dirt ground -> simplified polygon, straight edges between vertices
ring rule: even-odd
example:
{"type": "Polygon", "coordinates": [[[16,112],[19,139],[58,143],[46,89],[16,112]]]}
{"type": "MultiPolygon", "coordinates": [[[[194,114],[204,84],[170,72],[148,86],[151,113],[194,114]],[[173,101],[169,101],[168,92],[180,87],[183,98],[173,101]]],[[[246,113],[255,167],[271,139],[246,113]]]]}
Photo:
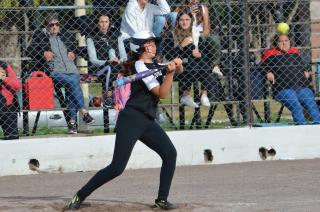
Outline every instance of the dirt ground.
{"type": "MultiPolygon", "coordinates": [[[[216,165],[179,167],[176,171],[169,199],[180,208],[174,211],[186,212],[191,211],[198,212],[225,211],[236,212],[261,211],[265,212],[282,211],[320,211],[320,159],[312,160],[278,161],[271,161],[216,165]]],[[[92,176],[95,172],[79,172],[77,173],[49,174],[39,174],[24,176],[14,176],[0,177],[0,211],[18,211],[49,211],[62,211],[68,199],[92,176]]],[[[86,201],[80,211],[96,212],[103,211],[152,211],[150,207],[157,193],[159,169],[143,169],[139,170],[126,170],[124,174],[95,191],[86,201]]]]}

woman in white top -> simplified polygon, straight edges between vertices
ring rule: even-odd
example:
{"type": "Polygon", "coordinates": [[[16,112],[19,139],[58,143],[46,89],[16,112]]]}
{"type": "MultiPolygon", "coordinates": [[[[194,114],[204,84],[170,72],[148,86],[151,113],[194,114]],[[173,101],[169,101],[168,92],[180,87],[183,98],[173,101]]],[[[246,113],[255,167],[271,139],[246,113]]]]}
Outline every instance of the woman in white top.
{"type": "MultiPolygon", "coordinates": [[[[135,32],[143,31],[147,31],[151,32],[156,31],[155,36],[159,38],[161,32],[164,25],[162,24],[154,28],[154,23],[156,16],[162,16],[170,14],[170,8],[166,0],[157,0],[157,5],[149,3],[149,0],[129,0],[128,4],[122,17],[121,27],[120,30],[121,34],[118,40],[119,52],[120,56],[120,60],[123,61],[127,60],[127,56],[126,52],[128,52],[129,48],[129,38],[132,37],[135,32]]],[[[175,20],[175,17],[170,19],[175,20]]]]}

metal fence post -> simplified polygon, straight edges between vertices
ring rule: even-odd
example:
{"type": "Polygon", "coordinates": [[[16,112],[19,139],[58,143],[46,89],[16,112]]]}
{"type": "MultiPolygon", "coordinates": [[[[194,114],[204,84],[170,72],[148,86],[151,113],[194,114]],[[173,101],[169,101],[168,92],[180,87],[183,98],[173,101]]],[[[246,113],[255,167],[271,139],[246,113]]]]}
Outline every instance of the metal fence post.
{"type": "Polygon", "coordinates": [[[248,119],[247,120],[247,124],[251,127],[253,123],[252,103],[251,100],[251,86],[250,75],[251,71],[250,70],[249,49],[250,43],[249,45],[250,40],[249,33],[249,13],[248,2],[247,0],[243,0],[241,7],[242,7],[243,13],[242,19],[244,20],[242,22],[243,26],[243,39],[244,37],[243,44],[243,57],[245,77],[245,81],[246,89],[245,93],[246,97],[243,99],[246,101],[246,105],[247,111],[245,111],[247,114],[248,119]]]}
{"type": "MultiPolygon", "coordinates": [[[[81,74],[88,74],[88,69],[87,65],[88,65],[87,61],[83,58],[78,57],[77,60],[77,65],[79,68],[80,75],[81,74]]],[[[82,83],[81,86],[84,98],[85,106],[88,107],[89,103],[89,87],[88,83],[82,83]]],[[[80,36],[82,35],[78,32],[76,35],[78,42],[79,47],[87,46],[86,45],[86,40],[85,36],[80,36]]],[[[85,16],[86,14],[86,9],[82,8],[80,9],[75,9],[75,15],[76,17],[85,16]]],[[[79,120],[79,131],[88,131],[88,125],[83,122],[81,118],[79,120]]],[[[85,6],[85,0],[75,0],[75,6],[85,6]]]]}

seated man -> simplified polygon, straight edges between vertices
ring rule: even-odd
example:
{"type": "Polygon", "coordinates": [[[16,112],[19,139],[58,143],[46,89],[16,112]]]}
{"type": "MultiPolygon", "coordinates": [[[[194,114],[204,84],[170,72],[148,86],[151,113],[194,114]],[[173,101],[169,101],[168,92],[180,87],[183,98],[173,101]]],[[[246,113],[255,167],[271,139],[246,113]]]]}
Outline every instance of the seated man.
{"type": "MultiPolygon", "coordinates": [[[[174,27],[177,13],[170,13],[170,8],[166,0],[157,0],[157,5],[152,4],[147,0],[129,0],[128,4],[122,17],[121,28],[120,27],[121,34],[118,40],[119,50],[120,56],[120,60],[123,61],[127,60],[127,54],[125,53],[129,51],[129,38],[136,32],[143,31],[147,31],[154,32],[155,36],[159,38],[165,23],[164,17],[167,18],[171,25],[174,27]]],[[[161,52],[161,49],[158,50],[161,52]]]]}
{"type": "Polygon", "coordinates": [[[290,110],[292,114],[294,123],[297,124],[304,124],[306,123],[304,115],[304,108],[306,108],[310,115],[314,123],[320,124],[320,113],[319,108],[315,101],[315,97],[312,91],[309,87],[309,74],[306,69],[306,66],[301,57],[298,49],[291,47],[290,38],[286,35],[275,35],[273,43],[273,47],[265,52],[262,58],[261,64],[264,70],[264,73],[268,80],[270,80],[272,84],[273,94],[275,99],[280,102],[290,110]]]}
{"type": "Polygon", "coordinates": [[[65,90],[65,99],[67,103],[67,109],[66,120],[68,120],[68,126],[69,132],[74,134],[77,133],[77,111],[79,110],[83,117],[83,121],[89,124],[93,123],[95,121],[84,107],[84,100],[82,90],[80,84],[80,75],[74,62],[76,56],[73,51],[74,50],[73,45],[74,41],[69,33],[61,31],[58,15],[55,13],[50,13],[46,19],[46,27],[39,32],[35,33],[31,44],[28,49],[28,55],[38,62],[37,68],[46,71],[53,79],[55,86],[59,88],[64,86],[65,90]]]}
{"type": "Polygon", "coordinates": [[[2,128],[5,140],[19,139],[18,126],[18,118],[19,106],[16,95],[15,93],[20,90],[21,86],[20,82],[16,76],[10,65],[4,62],[0,61],[0,125],[2,128]]]}

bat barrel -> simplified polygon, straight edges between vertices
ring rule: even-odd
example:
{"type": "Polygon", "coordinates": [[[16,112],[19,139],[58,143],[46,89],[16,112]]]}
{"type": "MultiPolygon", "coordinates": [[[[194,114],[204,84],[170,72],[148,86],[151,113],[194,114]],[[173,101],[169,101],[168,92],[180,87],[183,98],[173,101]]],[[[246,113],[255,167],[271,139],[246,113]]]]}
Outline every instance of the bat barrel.
{"type": "Polygon", "coordinates": [[[153,74],[157,72],[162,71],[166,69],[166,66],[164,66],[157,69],[151,70],[149,70],[143,71],[136,74],[121,78],[114,81],[113,82],[112,84],[114,88],[125,85],[125,84],[130,83],[135,81],[140,80],[153,74]]]}

